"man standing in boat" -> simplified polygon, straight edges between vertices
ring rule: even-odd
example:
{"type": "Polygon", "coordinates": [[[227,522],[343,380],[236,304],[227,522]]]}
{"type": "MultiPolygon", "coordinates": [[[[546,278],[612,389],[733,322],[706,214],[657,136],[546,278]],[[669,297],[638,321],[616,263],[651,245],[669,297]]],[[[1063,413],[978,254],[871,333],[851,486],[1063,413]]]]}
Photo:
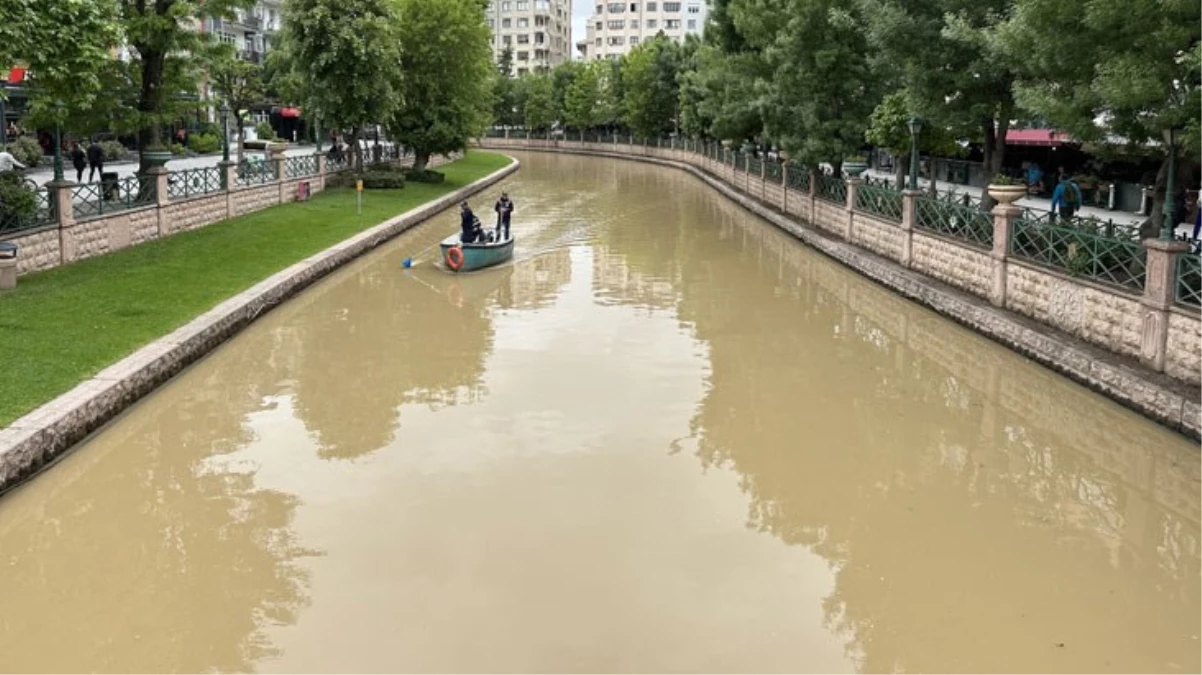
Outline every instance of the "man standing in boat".
{"type": "Polygon", "coordinates": [[[509,239],[510,235],[510,226],[511,218],[514,208],[514,204],[510,199],[507,192],[502,192],[500,199],[496,202],[494,209],[498,215],[497,230],[497,241],[503,241],[509,239]]]}
{"type": "Polygon", "coordinates": [[[478,220],[470,208],[467,201],[465,200],[461,202],[461,243],[467,244],[476,242],[479,238],[481,228],[478,220]]]}

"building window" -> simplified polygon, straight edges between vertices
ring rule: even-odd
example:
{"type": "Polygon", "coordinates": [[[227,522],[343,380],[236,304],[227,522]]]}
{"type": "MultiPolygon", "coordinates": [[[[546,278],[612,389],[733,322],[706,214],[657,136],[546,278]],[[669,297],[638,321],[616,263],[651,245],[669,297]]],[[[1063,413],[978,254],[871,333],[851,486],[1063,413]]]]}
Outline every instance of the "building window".
{"type": "Polygon", "coordinates": [[[625,10],[625,3],[609,3],[607,6],[607,11],[610,13],[623,13],[625,10]]]}
{"type": "Polygon", "coordinates": [[[599,15],[603,13],[603,5],[599,5],[601,4],[595,6],[596,10],[595,14],[599,15]]]}
{"type": "Polygon", "coordinates": [[[639,25],[639,20],[637,19],[634,19],[630,20],[630,28],[633,29],[638,29],[639,25]]]}
{"type": "Polygon", "coordinates": [[[636,3],[630,3],[630,10],[632,13],[638,11],[638,4],[636,3]]]}
{"type": "Polygon", "coordinates": [[[678,19],[666,19],[665,22],[665,29],[679,29],[681,25],[681,21],[678,19]]]}
{"type": "Polygon", "coordinates": [[[517,21],[517,28],[525,28],[529,27],[529,18],[519,18],[517,21]]]}
{"type": "Polygon", "coordinates": [[[529,11],[529,0],[517,0],[516,7],[518,11],[529,11]]]}
{"type": "Polygon", "coordinates": [[[612,46],[619,46],[624,44],[624,36],[612,36],[608,38],[607,43],[612,46]]]}
{"type": "Polygon", "coordinates": [[[630,43],[631,45],[635,45],[639,44],[640,38],[637,36],[631,36],[630,39],[630,43]]]}
{"type": "Polygon", "coordinates": [[[511,19],[507,18],[503,18],[501,22],[502,28],[510,28],[511,26],[511,19]]]}
{"type": "Polygon", "coordinates": [[[595,24],[595,30],[600,31],[603,29],[603,22],[599,21],[598,20],[595,24]]]}
{"type": "Polygon", "coordinates": [[[624,28],[624,20],[611,20],[607,22],[607,28],[613,30],[619,30],[624,28]]]}
{"type": "Polygon", "coordinates": [[[507,12],[511,11],[511,1],[506,0],[501,3],[501,12],[507,12]]]}
{"type": "Polygon", "coordinates": [[[529,52],[525,51],[518,51],[516,54],[518,61],[525,61],[529,60],[529,52]]]}
{"type": "Polygon", "coordinates": [[[502,40],[505,45],[510,45],[511,43],[511,36],[509,35],[502,35],[502,40]]]}
{"type": "Polygon", "coordinates": [[[700,5],[696,5],[690,4],[687,9],[688,13],[693,14],[700,14],[700,5]]]}
{"type": "Polygon", "coordinates": [[[696,30],[696,23],[697,23],[695,19],[689,19],[687,22],[687,29],[690,30],[696,30]]]}
{"type": "Polygon", "coordinates": [[[646,12],[655,12],[657,9],[657,2],[647,2],[646,5],[646,12]]]}
{"type": "Polygon", "coordinates": [[[603,38],[599,37],[595,39],[595,46],[600,47],[603,45],[603,38]]]}
{"type": "Polygon", "coordinates": [[[517,75],[520,76],[526,75],[529,71],[527,68],[522,67],[517,69],[517,75]]]}
{"type": "Polygon", "coordinates": [[[536,33],[534,37],[535,37],[534,43],[537,45],[542,45],[546,44],[545,35],[542,33],[536,33]]]}
{"type": "Polygon", "coordinates": [[[645,23],[647,29],[655,29],[657,25],[657,21],[654,19],[647,19],[645,23]]]}
{"type": "Polygon", "coordinates": [[[517,44],[529,44],[529,34],[519,34],[517,37],[517,44]]]}
{"type": "Polygon", "coordinates": [[[535,0],[535,10],[549,12],[550,8],[549,0],[535,0]]]}
{"type": "Polygon", "coordinates": [[[680,11],[681,7],[681,2],[663,2],[663,8],[664,12],[674,13],[680,11]]]}

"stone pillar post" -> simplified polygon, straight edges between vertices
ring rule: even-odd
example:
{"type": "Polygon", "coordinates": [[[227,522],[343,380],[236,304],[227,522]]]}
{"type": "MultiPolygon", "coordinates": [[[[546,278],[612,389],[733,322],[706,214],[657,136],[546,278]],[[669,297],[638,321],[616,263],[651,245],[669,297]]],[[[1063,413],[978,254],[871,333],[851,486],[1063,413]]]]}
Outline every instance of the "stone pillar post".
{"type": "Polygon", "coordinates": [[[510,128],[506,127],[503,132],[504,134],[504,138],[505,140],[509,140],[510,128]]]}
{"type": "Polygon", "coordinates": [[[989,255],[992,260],[993,274],[990,296],[990,300],[993,305],[1000,307],[1006,307],[1007,291],[1009,246],[1013,231],[1014,223],[1023,213],[1022,209],[1012,204],[997,204],[992,211],[994,217],[993,230],[993,245],[989,255]]]}
{"type": "MultiPolygon", "coordinates": [[[[237,162],[232,160],[227,162],[218,162],[218,168],[221,173],[222,185],[225,196],[226,208],[226,218],[231,218],[235,215],[233,204],[233,193],[237,183],[237,162]]],[[[324,186],[324,165],[325,155],[318,155],[319,180],[324,186]]]]}
{"type": "Polygon", "coordinates": [[[75,260],[75,245],[73,228],[75,224],[73,201],[73,183],[65,181],[54,181],[47,183],[48,197],[56,211],[58,221],[60,245],[60,261],[64,264],[75,260]]]}
{"type": "Polygon", "coordinates": [[[317,154],[317,183],[318,189],[324,191],[326,183],[327,166],[325,154],[317,154]]]}
{"type": "Polygon", "coordinates": [[[19,249],[15,249],[10,251],[0,251],[0,290],[10,290],[16,287],[17,283],[17,273],[19,249]]]}
{"type": "Polygon", "coordinates": [[[744,159],[744,172],[745,176],[744,185],[744,194],[751,198],[752,195],[750,188],[750,181],[749,158],[748,153],[743,153],[744,159]]]}
{"type": "Polygon", "coordinates": [[[847,192],[845,205],[846,217],[846,231],[845,238],[849,243],[853,241],[854,219],[856,196],[858,186],[862,183],[862,179],[857,176],[846,179],[847,192]]]}
{"type": "Polygon", "coordinates": [[[170,225],[166,211],[170,201],[169,194],[169,173],[165,167],[161,166],[150,167],[145,175],[140,178],[144,181],[154,181],[157,212],[158,236],[162,237],[170,234],[170,225]]]}
{"type": "Polygon", "coordinates": [[[782,212],[786,214],[788,213],[788,201],[787,197],[788,189],[788,180],[789,162],[786,160],[782,162],[781,181],[781,203],[780,207],[782,212]]]}
{"type": "Polygon", "coordinates": [[[903,203],[901,228],[902,232],[901,253],[899,262],[906,267],[910,267],[912,259],[912,252],[913,232],[917,217],[917,198],[924,193],[919,190],[907,190],[903,190],[903,203]]]}
{"type": "Polygon", "coordinates": [[[766,200],[766,161],[761,161],[761,171],[760,175],[761,189],[761,201],[766,200]]]}
{"type": "Polygon", "coordinates": [[[809,216],[808,220],[816,227],[823,229],[818,224],[818,218],[815,210],[816,206],[818,177],[822,174],[818,171],[812,168],[809,172],[809,208],[808,212],[809,216]]]}
{"type": "Polygon", "coordinates": [[[1147,255],[1145,289],[1141,303],[1143,307],[1143,316],[1140,361],[1157,371],[1163,371],[1166,358],[1169,308],[1174,304],[1176,292],[1176,271],[1178,257],[1189,252],[1189,243],[1178,241],[1162,241],[1158,239],[1148,239],[1143,242],[1147,255]]]}
{"type": "Polygon", "coordinates": [[[286,158],[282,153],[277,154],[269,160],[274,162],[276,178],[276,182],[278,189],[278,203],[284,203],[285,197],[286,158]]]}

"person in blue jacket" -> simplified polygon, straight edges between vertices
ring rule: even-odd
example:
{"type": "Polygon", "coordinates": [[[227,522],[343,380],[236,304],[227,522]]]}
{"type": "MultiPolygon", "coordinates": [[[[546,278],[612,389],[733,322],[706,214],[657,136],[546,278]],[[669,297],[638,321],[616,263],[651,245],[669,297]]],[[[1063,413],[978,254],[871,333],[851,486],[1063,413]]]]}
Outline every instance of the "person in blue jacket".
{"type": "Polygon", "coordinates": [[[1058,214],[1060,218],[1067,221],[1072,219],[1081,206],[1083,200],[1080,188],[1072,179],[1071,174],[1064,173],[1052,196],[1052,205],[1053,215],[1058,214]]]}

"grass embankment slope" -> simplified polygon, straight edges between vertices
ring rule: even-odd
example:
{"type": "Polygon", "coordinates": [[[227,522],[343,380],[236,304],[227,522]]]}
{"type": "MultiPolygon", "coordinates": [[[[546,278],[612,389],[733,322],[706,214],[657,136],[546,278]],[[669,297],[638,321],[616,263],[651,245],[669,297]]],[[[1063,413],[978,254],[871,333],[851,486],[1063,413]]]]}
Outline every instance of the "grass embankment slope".
{"type": "Polygon", "coordinates": [[[282,205],[77,263],[22,277],[15,290],[0,293],[0,428],[92,376],[104,368],[271,275],[380,222],[452,192],[507,165],[511,160],[499,154],[473,151],[459,161],[437,168],[447,176],[444,184],[409,183],[402,190],[366,191],[362,214],[357,216],[353,189],[332,189],[314,196],[310,202],[282,205]]]}

